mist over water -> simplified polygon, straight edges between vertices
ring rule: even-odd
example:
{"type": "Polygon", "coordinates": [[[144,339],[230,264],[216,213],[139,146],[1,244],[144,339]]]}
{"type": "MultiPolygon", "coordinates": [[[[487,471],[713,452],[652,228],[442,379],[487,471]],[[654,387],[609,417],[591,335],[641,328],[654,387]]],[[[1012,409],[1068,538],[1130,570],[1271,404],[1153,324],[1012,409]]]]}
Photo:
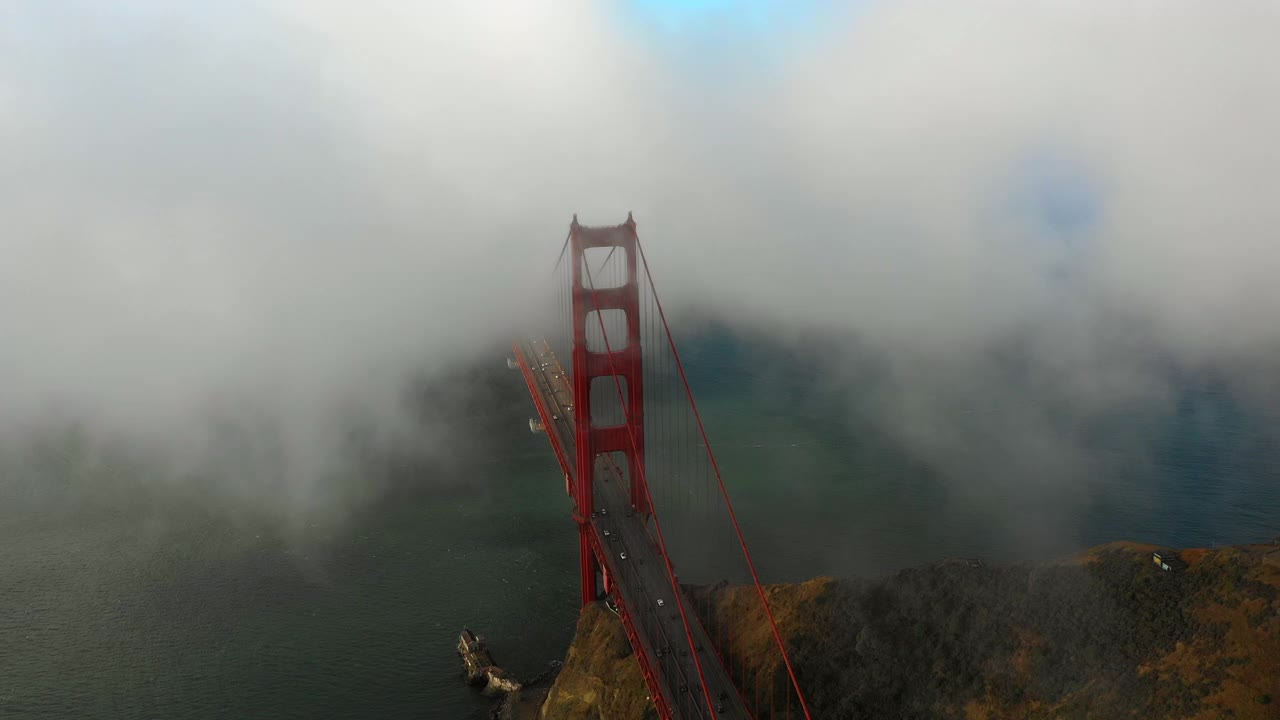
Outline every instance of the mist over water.
{"type": "Polygon", "coordinates": [[[1271,61],[1280,13],[1271,3],[1044,3],[481,2],[451,4],[345,3],[7,3],[0,17],[0,548],[0,678],[0,714],[30,715],[248,712],[296,685],[275,710],[304,716],[368,706],[406,717],[422,706],[477,710],[434,645],[467,621],[494,635],[545,626],[511,662],[528,673],[561,651],[573,618],[570,532],[553,463],[541,440],[518,432],[528,411],[517,377],[486,375],[512,333],[543,321],[536,303],[572,213],[591,225],[619,222],[634,210],[659,289],[683,338],[696,390],[765,575],[876,574],[953,553],[1017,560],[1122,537],[1189,546],[1274,536],[1280,385],[1278,246],[1280,67],[1271,61]],[[430,657],[428,690],[416,685],[419,659],[430,657]]]}
{"type": "MultiPolygon", "coordinates": [[[[561,476],[543,436],[530,434],[524,421],[532,412],[521,381],[496,354],[476,358],[476,370],[456,375],[448,413],[482,430],[451,465],[377,455],[358,468],[349,481],[380,488],[361,510],[290,525],[268,506],[254,511],[209,488],[156,484],[113,459],[89,460],[71,437],[32,451],[20,473],[6,467],[0,523],[0,568],[6,581],[0,596],[0,662],[6,681],[0,700],[6,716],[245,717],[487,717],[489,702],[461,684],[452,644],[464,624],[490,636],[500,662],[527,678],[564,653],[577,615],[576,539],[561,476]]],[[[711,328],[681,338],[694,386],[761,573],[767,581],[802,580],[819,573],[871,577],[948,556],[980,556],[990,561],[1029,562],[1118,538],[1185,546],[1264,540],[1274,534],[1280,492],[1273,480],[1280,465],[1280,422],[1245,414],[1212,379],[1186,379],[1177,410],[1116,418],[1125,435],[1100,431],[1090,447],[1102,475],[1074,477],[1079,489],[1051,497],[1009,489],[972,497],[950,491],[951,478],[915,458],[867,419],[851,419],[846,409],[858,401],[836,393],[789,348],[711,328]],[[1037,537],[1026,529],[1038,523],[1052,530],[1037,537]]],[[[697,583],[696,561],[679,566],[684,579],[697,583]]],[[[679,512],[664,516],[664,527],[678,527],[679,512]]]]}

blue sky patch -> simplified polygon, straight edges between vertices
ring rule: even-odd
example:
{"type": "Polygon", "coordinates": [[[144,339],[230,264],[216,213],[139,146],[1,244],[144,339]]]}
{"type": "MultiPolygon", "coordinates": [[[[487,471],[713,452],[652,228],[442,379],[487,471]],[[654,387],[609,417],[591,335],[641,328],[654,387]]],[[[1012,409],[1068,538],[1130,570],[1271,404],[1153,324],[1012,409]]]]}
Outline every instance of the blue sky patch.
{"type": "Polygon", "coordinates": [[[1100,222],[1103,206],[1101,191],[1096,180],[1083,165],[1059,151],[1041,151],[1030,153],[1017,174],[1013,203],[1015,212],[1029,217],[1049,235],[1068,241],[1092,229],[1100,222]]]}
{"type": "Polygon", "coordinates": [[[728,47],[749,46],[758,49],[769,49],[781,43],[784,39],[818,30],[823,12],[834,4],[829,0],[616,0],[620,18],[628,28],[639,31],[663,49],[696,48],[703,53],[712,53],[728,47]]]}

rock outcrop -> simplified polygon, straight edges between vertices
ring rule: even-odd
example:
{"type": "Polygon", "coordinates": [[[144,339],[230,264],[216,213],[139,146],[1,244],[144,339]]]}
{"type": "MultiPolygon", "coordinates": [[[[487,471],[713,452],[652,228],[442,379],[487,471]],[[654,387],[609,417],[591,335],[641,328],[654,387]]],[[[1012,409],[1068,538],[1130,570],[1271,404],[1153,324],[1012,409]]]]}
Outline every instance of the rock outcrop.
{"type": "Polygon", "coordinates": [[[468,629],[464,629],[460,634],[457,651],[463,662],[466,682],[471,685],[484,685],[483,692],[487,695],[496,696],[519,691],[521,687],[521,683],[495,664],[491,655],[482,640],[468,629]]]}

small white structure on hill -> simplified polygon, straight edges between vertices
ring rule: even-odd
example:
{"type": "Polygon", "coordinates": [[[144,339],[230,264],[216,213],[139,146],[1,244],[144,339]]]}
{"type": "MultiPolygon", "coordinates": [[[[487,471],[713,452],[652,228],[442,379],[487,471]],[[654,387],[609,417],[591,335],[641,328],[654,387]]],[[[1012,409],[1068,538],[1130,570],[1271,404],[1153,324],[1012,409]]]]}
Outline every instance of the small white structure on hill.
{"type": "Polygon", "coordinates": [[[1157,551],[1153,553],[1153,562],[1164,571],[1180,570],[1185,569],[1186,564],[1177,557],[1176,553],[1169,551],[1157,551]]]}

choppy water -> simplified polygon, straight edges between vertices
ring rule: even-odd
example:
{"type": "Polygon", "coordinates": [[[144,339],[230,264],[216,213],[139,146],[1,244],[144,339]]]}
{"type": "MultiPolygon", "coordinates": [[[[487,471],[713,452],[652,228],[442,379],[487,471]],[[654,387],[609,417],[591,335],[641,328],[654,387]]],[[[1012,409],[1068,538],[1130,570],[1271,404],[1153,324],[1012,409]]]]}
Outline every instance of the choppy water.
{"type": "MultiPolygon", "coordinates": [[[[102,495],[73,507],[5,505],[0,510],[0,718],[484,718],[489,704],[460,683],[452,645],[465,624],[493,638],[498,659],[519,675],[531,677],[564,652],[576,618],[575,541],[562,482],[542,438],[527,434],[522,403],[501,404],[512,431],[495,435],[446,483],[409,478],[374,508],[339,520],[320,521],[285,540],[270,518],[217,511],[182,488],[102,495]]],[[[1016,560],[1123,537],[1182,546],[1260,540],[1280,533],[1280,433],[1273,418],[1243,414],[1213,385],[1189,387],[1183,402],[1139,443],[1097,444],[1108,476],[1085,483],[1087,492],[1029,496],[1007,507],[963,498],[895,453],[876,446],[811,403],[762,399],[702,378],[707,418],[766,577],[791,580],[819,573],[877,573],[946,555],[969,554],[1016,560]],[[1034,519],[1062,515],[1055,524],[1070,529],[1023,542],[1021,512],[1034,519]]]]}

